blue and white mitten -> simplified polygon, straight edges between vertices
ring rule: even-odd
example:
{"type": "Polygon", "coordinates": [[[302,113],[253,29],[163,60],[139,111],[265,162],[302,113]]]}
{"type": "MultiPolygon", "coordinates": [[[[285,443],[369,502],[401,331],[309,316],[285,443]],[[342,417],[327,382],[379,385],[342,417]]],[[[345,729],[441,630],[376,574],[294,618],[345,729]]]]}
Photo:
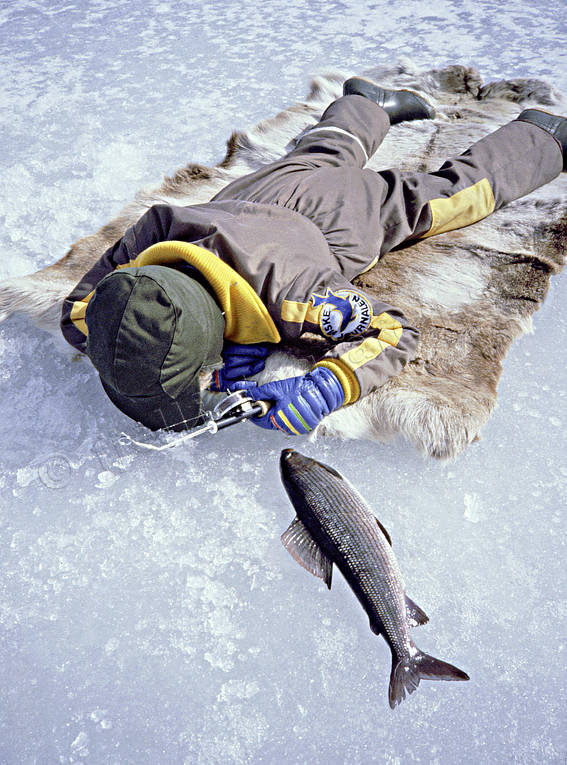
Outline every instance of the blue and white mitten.
{"type": "Polygon", "coordinates": [[[343,387],[333,372],[325,367],[316,367],[307,374],[267,383],[259,386],[254,382],[240,381],[231,385],[231,390],[246,390],[253,400],[262,400],[272,404],[267,414],[261,417],[254,417],[250,421],[263,428],[279,430],[291,435],[300,435],[307,434],[316,427],[323,418],[343,405],[345,397],[343,387]]]}

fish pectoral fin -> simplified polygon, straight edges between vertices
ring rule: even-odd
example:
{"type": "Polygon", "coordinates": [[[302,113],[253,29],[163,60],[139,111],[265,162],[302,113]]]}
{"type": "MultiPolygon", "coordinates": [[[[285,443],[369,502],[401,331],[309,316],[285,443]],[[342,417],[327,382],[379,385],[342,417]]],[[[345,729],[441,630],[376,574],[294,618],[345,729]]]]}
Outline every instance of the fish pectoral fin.
{"type": "Polygon", "coordinates": [[[417,626],[422,625],[428,622],[429,618],[421,608],[406,595],[405,597],[407,618],[411,625],[412,626],[417,626]]]}
{"type": "Polygon", "coordinates": [[[284,547],[297,562],[308,571],[323,580],[329,589],[331,589],[333,562],[322,550],[306,527],[299,519],[295,518],[288,528],[281,536],[281,540],[284,547]]]}
{"type": "Polygon", "coordinates": [[[380,529],[384,535],[390,545],[391,547],[392,545],[392,541],[389,533],[379,520],[376,517],[376,521],[380,529]]]}

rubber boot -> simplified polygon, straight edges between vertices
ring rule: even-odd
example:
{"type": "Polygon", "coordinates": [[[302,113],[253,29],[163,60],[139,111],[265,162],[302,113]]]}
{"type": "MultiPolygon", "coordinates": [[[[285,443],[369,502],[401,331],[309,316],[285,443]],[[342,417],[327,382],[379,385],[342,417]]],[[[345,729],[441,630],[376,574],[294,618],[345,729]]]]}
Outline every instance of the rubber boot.
{"type": "Polygon", "coordinates": [[[345,81],[343,88],[343,95],[360,95],[373,101],[383,108],[389,116],[390,124],[395,124],[405,121],[428,119],[433,119],[435,115],[435,110],[427,101],[411,90],[388,90],[381,87],[369,79],[361,77],[353,77],[345,81]]]}
{"type": "Polygon", "coordinates": [[[567,118],[556,115],[537,109],[528,109],[521,112],[516,120],[528,122],[536,125],[552,135],[560,146],[563,156],[563,171],[567,170],[567,118]]]}

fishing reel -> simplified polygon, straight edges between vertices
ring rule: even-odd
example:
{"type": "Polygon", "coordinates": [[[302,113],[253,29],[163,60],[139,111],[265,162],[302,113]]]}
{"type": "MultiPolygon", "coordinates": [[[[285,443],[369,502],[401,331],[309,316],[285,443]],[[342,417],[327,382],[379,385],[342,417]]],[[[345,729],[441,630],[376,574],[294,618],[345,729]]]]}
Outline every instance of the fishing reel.
{"type": "Polygon", "coordinates": [[[253,417],[266,415],[270,408],[269,402],[263,401],[254,401],[246,391],[240,390],[231,393],[218,402],[212,410],[204,412],[204,423],[189,430],[181,436],[159,446],[145,442],[135,440],[127,434],[122,432],[121,443],[126,444],[132,443],[138,446],[155,451],[161,451],[172,448],[187,440],[194,438],[205,433],[215,434],[220,430],[253,417]]]}
{"type": "Polygon", "coordinates": [[[228,426],[240,421],[253,417],[265,415],[270,407],[268,403],[264,401],[254,401],[246,391],[239,390],[231,393],[219,402],[210,413],[213,420],[217,425],[217,430],[228,426]]]}

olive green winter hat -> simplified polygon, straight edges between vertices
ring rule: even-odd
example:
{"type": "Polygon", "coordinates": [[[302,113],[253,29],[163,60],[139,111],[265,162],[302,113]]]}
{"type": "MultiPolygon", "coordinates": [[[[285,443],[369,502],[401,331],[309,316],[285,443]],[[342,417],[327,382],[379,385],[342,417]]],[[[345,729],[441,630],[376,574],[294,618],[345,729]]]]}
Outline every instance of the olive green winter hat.
{"type": "Polygon", "coordinates": [[[206,286],[183,270],[165,266],[151,265],[117,270],[100,280],[88,305],[85,316],[88,332],[86,351],[99,373],[103,387],[114,404],[126,414],[153,430],[164,428],[183,430],[195,424],[199,417],[201,409],[199,374],[203,367],[216,367],[222,364],[224,321],[223,314],[206,286]]]}

